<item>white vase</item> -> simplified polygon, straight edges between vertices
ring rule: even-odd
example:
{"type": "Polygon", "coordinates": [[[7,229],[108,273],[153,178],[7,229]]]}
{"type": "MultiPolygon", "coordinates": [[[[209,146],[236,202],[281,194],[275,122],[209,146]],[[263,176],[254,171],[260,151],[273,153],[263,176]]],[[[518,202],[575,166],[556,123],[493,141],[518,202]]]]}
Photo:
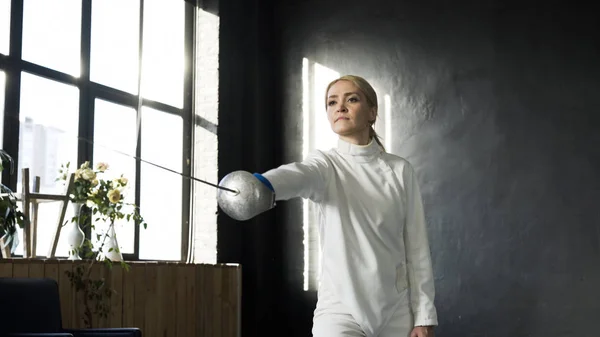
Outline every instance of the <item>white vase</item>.
{"type": "MultiPolygon", "coordinates": [[[[9,234],[7,233],[0,237],[0,247],[1,255],[3,259],[6,259],[11,257],[11,246],[9,242],[8,243],[9,234]]],[[[17,233],[19,232],[15,232],[15,236],[17,233]]]]}
{"type": "MultiPolygon", "coordinates": [[[[76,221],[69,221],[63,230],[66,236],[66,240],[69,247],[69,260],[81,260],[79,255],[79,251],[83,244],[85,237],[83,230],[80,228],[79,224],[80,220],[76,221]]],[[[74,211],[74,215],[79,217],[81,209],[84,203],[71,203],[74,211]]]]}
{"type": "Polygon", "coordinates": [[[116,234],[114,227],[114,223],[111,223],[107,231],[104,246],[102,247],[103,253],[103,257],[109,259],[114,262],[124,261],[123,259],[117,239],[116,234]]]}

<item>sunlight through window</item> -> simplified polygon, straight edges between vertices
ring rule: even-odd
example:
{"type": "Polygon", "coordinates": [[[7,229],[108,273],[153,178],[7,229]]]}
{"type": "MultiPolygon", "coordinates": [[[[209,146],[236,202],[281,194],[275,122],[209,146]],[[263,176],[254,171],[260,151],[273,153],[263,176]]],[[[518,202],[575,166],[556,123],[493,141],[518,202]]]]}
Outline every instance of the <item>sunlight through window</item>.
{"type": "MultiPolygon", "coordinates": [[[[306,158],[309,152],[310,128],[310,96],[309,73],[309,59],[303,58],[302,76],[303,86],[303,101],[302,105],[303,113],[303,158],[306,158]]],[[[309,289],[309,275],[310,267],[309,262],[310,254],[309,244],[310,240],[309,235],[309,209],[308,200],[303,200],[303,235],[304,257],[303,264],[304,262],[303,277],[303,288],[305,291],[309,289]]]]}
{"type": "MultiPolygon", "coordinates": [[[[128,202],[138,202],[149,228],[138,232],[132,222],[115,224],[124,258],[181,261],[182,254],[192,257],[190,252],[182,252],[182,247],[195,248],[194,244],[205,247],[200,259],[204,262],[216,262],[216,199],[211,188],[211,204],[197,201],[209,195],[198,189],[191,189],[195,194],[184,194],[192,183],[180,176],[186,164],[195,164],[191,171],[210,181],[217,181],[218,73],[219,17],[202,10],[188,1],[158,0],[112,0],[92,1],[70,0],[0,0],[0,57],[3,61],[0,73],[0,144],[10,143],[18,162],[15,191],[21,192],[21,168],[29,168],[31,181],[38,175],[41,179],[40,193],[64,194],[64,182],[56,180],[61,165],[69,162],[71,173],[78,168],[79,161],[106,162],[111,166],[107,176],[125,175],[130,184],[125,196],[128,202]],[[211,235],[200,238],[200,230],[187,222],[194,216],[210,225],[211,235]],[[15,113],[15,133],[4,119],[4,100],[8,107],[21,107],[15,113]],[[11,24],[22,20],[22,34],[11,42],[11,24]],[[5,85],[17,85],[18,94],[5,97],[5,85]],[[20,59],[9,55],[11,44],[21,46],[20,59]],[[22,80],[14,83],[12,75],[22,73],[22,80]],[[157,167],[147,162],[167,167],[175,172],[157,167]],[[197,135],[203,142],[191,143],[197,135]],[[184,88],[196,91],[184,94],[184,88]],[[143,158],[142,164],[132,156],[143,158]]],[[[56,229],[60,202],[44,202],[39,205],[39,220],[35,256],[46,256],[56,229]]],[[[68,256],[65,235],[60,236],[55,256],[68,256]]],[[[73,210],[69,203],[65,220],[71,219],[73,210]]]]}
{"type": "MultiPolygon", "coordinates": [[[[197,31],[195,48],[196,52],[195,107],[195,138],[194,150],[195,162],[192,172],[194,176],[206,181],[218,181],[218,139],[217,135],[218,119],[219,63],[219,17],[206,11],[198,9],[197,16],[197,31]]],[[[193,223],[194,237],[192,243],[195,263],[217,263],[217,257],[217,202],[214,189],[202,183],[194,182],[193,189],[193,223]]]]}
{"type": "MultiPolygon", "coordinates": [[[[132,157],[136,154],[136,143],[135,133],[130,131],[136,129],[136,113],[135,109],[102,100],[96,98],[95,103],[94,126],[94,163],[104,162],[109,164],[109,168],[103,178],[107,179],[118,178],[122,174],[130,181],[124,192],[126,203],[135,203],[136,160],[132,157]]],[[[129,254],[134,253],[134,240],[135,228],[134,223],[122,219],[115,221],[115,230],[117,234],[121,253],[129,254]]],[[[109,222],[105,224],[96,224],[96,230],[100,233],[104,233],[108,228],[109,222]]],[[[93,232],[92,239],[96,245],[96,236],[93,232]]]]}
{"type": "MultiPolygon", "coordinates": [[[[303,156],[317,149],[326,150],[336,146],[338,137],[332,130],[328,121],[325,106],[325,91],[329,82],[341,76],[338,72],[320,64],[312,62],[304,57],[302,74],[303,86],[303,156]]],[[[318,213],[313,202],[305,199],[303,203],[304,259],[304,290],[316,289],[318,283],[320,266],[320,250],[317,224],[318,220],[318,213]]]]}
{"type": "Polygon", "coordinates": [[[10,31],[10,25],[11,21],[10,17],[11,7],[11,0],[0,0],[0,53],[5,55],[9,55],[10,31]]]}
{"type": "MultiPolygon", "coordinates": [[[[170,260],[179,260],[181,256],[182,206],[182,177],[176,174],[146,163],[141,163],[140,209],[141,213],[148,225],[147,229],[140,229],[140,248],[139,255],[140,259],[170,260]]],[[[182,117],[145,107],[142,110],[142,123],[141,138],[142,158],[149,162],[157,164],[177,172],[182,172],[183,136],[183,124],[182,117]]]]}
{"type": "Polygon", "coordinates": [[[144,2],[143,44],[142,63],[142,85],[141,92],[143,97],[148,99],[162,102],[179,108],[183,108],[184,44],[185,22],[185,1],[154,0],[144,2]]]}
{"type": "MultiPolygon", "coordinates": [[[[30,168],[30,180],[35,176],[40,176],[41,183],[40,188],[40,193],[61,194],[65,191],[61,182],[56,182],[61,164],[70,162],[73,170],[77,162],[77,143],[76,138],[78,127],[79,91],[76,87],[60,83],[22,72],[20,110],[20,125],[17,193],[21,191],[21,168],[30,168]]],[[[38,226],[38,239],[36,251],[38,255],[46,255],[50,246],[52,234],[56,227],[56,221],[49,221],[47,226],[38,226]]],[[[39,208],[39,219],[58,219],[60,203],[40,203],[39,208]]],[[[67,256],[67,248],[65,236],[61,235],[56,252],[56,256],[67,256]]],[[[65,219],[70,219],[73,213],[70,206],[65,219]]],[[[17,250],[22,255],[22,245],[17,250]]],[[[23,233],[19,233],[21,239],[23,233]]]]}
{"type": "Polygon", "coordinates": [[[95,82],[134,94],[138,93],[139,39],[139,0],[124,1],[120,0],[92,1],[90,80],[95,82]]]}
{"type": "Polygon", "coordinates": [[[314,63],[313,68],[313,93],[312,100],[313,104],[312,109],[312,119],[313,123],[310,128],[311,135],[309,144],[311,150],[319,149],[322,150],[329,150],[337,145],[338,136],[332,130],[327,117],[325,99],[327,85],[335,79],[340,77],[339,73],[318,63],[314,63]]]}
{"type": "Polygon", "coordinates": [[[391,98],[389,94],[385,94],[384,97],[384,129],[385,131],[383,136],[384,138],[384,144],[388,152],[392,153],[392,134],[391,127],[392,123],[391,110],[391,98]]]}
{"type": "Polygon", "coordinates": [[[23,48],[22,53],[23,59],[59,71],[78,77],[80,73],[80,47],[81,25],[81,0],[50,1],[46,0],[25,0],[23,11],[23,48]]]}

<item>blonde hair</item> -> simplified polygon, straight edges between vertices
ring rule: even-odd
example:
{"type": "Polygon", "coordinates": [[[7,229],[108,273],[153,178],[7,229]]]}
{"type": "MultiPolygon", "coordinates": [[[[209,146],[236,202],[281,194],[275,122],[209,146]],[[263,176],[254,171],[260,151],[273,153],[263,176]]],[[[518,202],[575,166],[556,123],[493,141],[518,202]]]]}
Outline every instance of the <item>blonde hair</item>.
{"type": "MultiPolygon", "coordinates": [[[[339,81],[345,80],[350,82],[354,84],[366,97],[367,103],[370,108],[374,108],[376,119],[378,114],[378,104],[377,95],[375,91],[371,85],[363,78],[359,76],[353,75],[345,75],[329,83],[325,92],[325,104],[327,109],[327,94],[332,86],[339,81]]],[[[372,120],[374,121],[370,121],[369,132],[369,137],[375,140],[380,147],[385,151],[385,148],[373,126],[376,120],[372,120]]]]}

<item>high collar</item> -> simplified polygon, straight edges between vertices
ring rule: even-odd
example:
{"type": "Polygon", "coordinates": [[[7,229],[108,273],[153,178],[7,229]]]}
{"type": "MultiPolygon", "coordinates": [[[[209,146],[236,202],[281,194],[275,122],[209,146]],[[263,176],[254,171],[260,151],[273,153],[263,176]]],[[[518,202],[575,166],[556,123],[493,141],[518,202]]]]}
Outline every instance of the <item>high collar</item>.
{"type": "Polygon", "coordinates": [[[346,154],[356,156],[371,156],[380,153],[381,149],[377,142],[376,142],[373,137],[368,145],[357,145],[338,138],[338,144],[337,149],[339,153],[346,154]]]}

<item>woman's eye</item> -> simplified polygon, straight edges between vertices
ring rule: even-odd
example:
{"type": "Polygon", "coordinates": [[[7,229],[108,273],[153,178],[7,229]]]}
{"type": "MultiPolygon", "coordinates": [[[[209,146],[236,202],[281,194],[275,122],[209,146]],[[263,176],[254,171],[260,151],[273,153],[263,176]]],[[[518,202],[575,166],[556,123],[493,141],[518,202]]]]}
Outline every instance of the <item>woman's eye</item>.
{"type": "Polygon", "coordinates": [[[353,97],[349,98],[349,101],[352,102],[357,102],[358,100],[358,98],[356,97],[353,97]]]}
{"type": "Polygon", "coordinates": [[[328,104],[328,106],[331,106],[335,104],[335,101],[329,101],[328,104]]]}

